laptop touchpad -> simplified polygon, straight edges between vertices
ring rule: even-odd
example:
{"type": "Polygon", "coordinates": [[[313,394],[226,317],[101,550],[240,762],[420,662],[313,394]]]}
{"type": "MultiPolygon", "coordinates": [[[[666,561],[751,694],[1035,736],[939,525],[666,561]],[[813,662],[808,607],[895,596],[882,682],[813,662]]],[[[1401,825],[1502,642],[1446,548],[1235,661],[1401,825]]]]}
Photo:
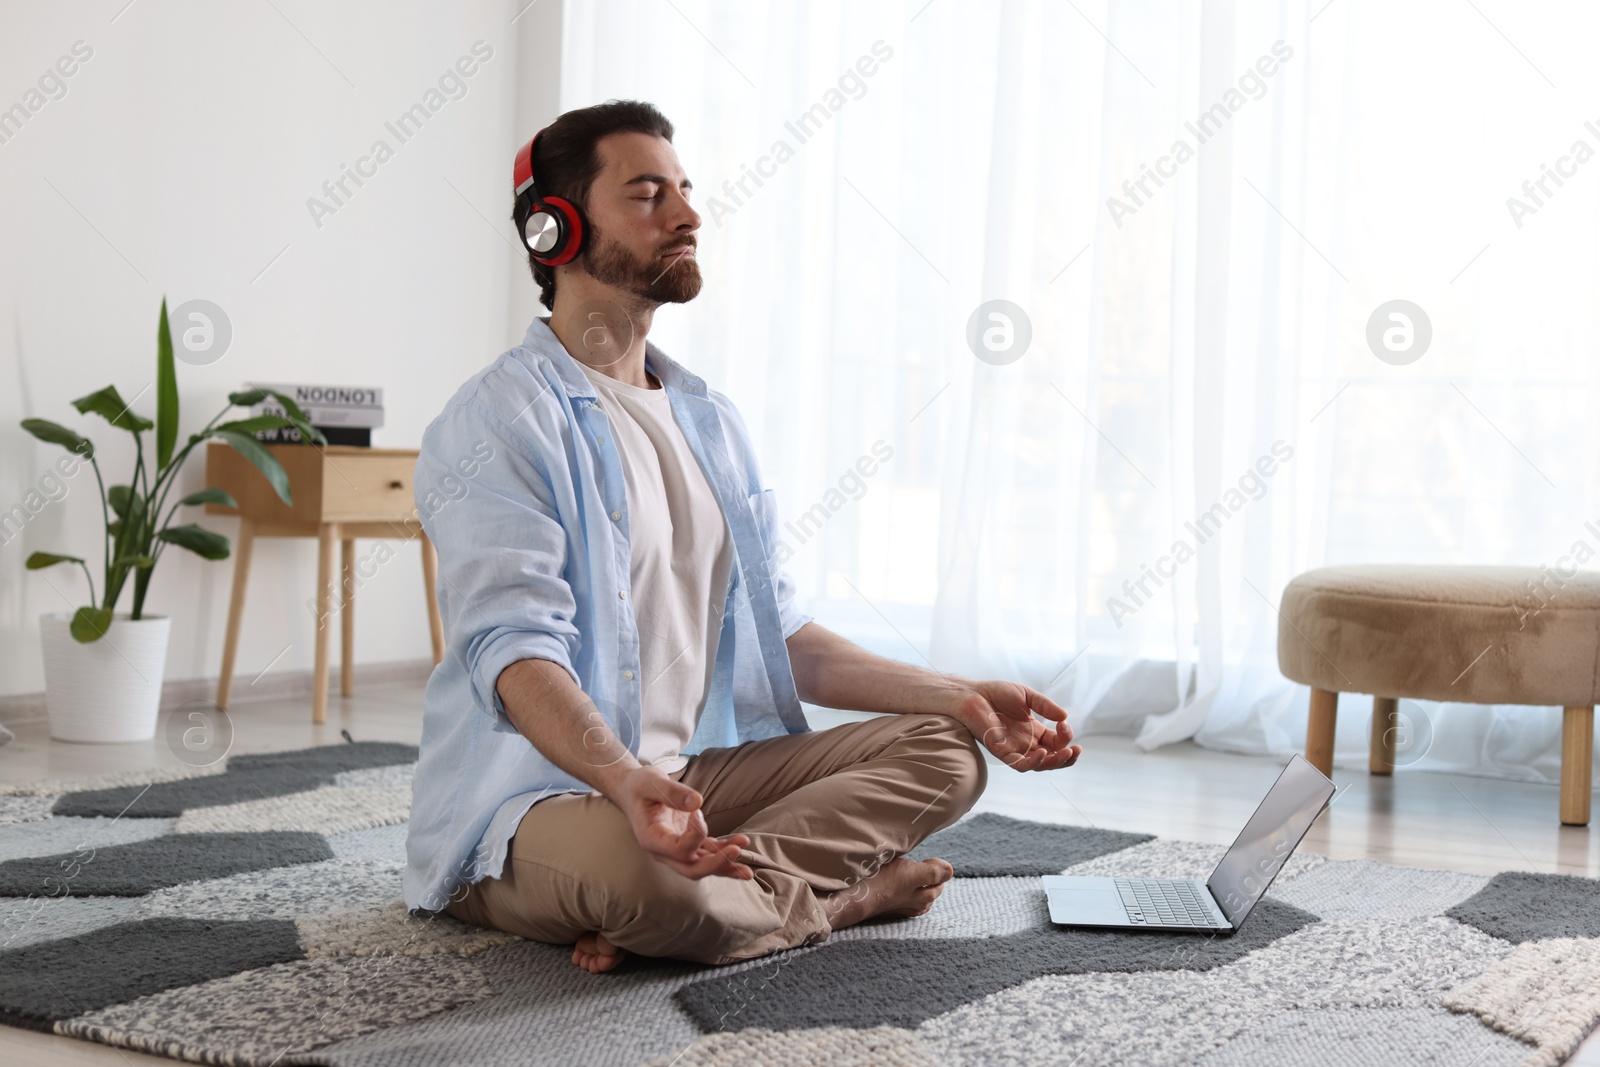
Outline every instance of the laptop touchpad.
{"type": "Polygon", "coordinates": [[[1086,888],[1082,889],[1048,889],[1047,894],[1051,919],[1055,922],[1091,925],[1128,925],[1127,913],[1115,889],[1086,888]]]}

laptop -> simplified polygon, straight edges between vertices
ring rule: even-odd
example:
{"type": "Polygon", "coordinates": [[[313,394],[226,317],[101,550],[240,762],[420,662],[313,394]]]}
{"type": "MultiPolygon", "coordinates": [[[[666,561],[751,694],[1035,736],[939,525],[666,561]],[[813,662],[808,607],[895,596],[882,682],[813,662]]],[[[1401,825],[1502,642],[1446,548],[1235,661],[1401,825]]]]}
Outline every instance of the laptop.
{"type": "Polygon", "coordinates": [[[1335,785],[1303,757],[1295,754],[1208,879],[1165,879],[1050,875],[1042,878],[1052,922],[1064,926],[1175,931],[1237,931],[1335,792],[1335,785]]]}

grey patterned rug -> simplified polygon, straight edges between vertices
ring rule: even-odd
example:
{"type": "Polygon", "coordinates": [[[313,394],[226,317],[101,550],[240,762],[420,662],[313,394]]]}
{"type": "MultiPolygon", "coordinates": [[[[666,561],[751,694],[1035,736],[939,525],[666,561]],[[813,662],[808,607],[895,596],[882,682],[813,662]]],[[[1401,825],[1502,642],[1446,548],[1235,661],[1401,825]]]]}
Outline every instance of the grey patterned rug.
{"type": "Polygon", "coordinates": [[[406,912],[399,896],[414,747],[361,742],[234,760],[202,772],[0,787],[0,1022],[201,1063],[362,1067],[557,1064],[705,1067],[739,1064],[1066,1065],[1552,1065],[1563,1061],[1600,1017],[1600,882],[1558,875],[1515,873],[1486,877],[1296,855],[1240,933],[1231,937],[1061,930],[1048,924],[1038,873],[1206,876],[1222,850],[1210,845],[977,814],[930,840],[918,854],[946,856],[959,872],[928,916],[840,930],[824,943],[727,968],[633,958],[613,974],[590,976],[567,962],[571,950],[406,912]]]}

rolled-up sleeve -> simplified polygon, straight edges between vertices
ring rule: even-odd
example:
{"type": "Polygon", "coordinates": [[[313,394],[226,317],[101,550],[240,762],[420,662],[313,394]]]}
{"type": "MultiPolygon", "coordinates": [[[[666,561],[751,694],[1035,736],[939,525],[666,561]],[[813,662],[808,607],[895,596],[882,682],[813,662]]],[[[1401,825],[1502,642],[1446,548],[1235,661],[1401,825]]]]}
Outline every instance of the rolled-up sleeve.
{"type": "Polygon", "coordinates": [[[786,570],[779,568],[777,580],[774,585],[783,637],[786,640],[807,623],[813,621],[813,616],[798,610],[796,595],[796,585],[786,570]]]}
{"type": "Polygon", "coordinates": [[[580,641],[573,591],[565,575],[570,537],[560,518],[550,477],[528,454],[531,446],[484,406],[469,399],[458,399],[425,431],[415,474],[415,495],[420,518],[437,551],[447,647],[466,671],[476,706],[496,716],[495,730],[514,733],[495,685],[502,670],[521,659],[540,658],[560,664],[580,684],[575,665],[580,641]]]}

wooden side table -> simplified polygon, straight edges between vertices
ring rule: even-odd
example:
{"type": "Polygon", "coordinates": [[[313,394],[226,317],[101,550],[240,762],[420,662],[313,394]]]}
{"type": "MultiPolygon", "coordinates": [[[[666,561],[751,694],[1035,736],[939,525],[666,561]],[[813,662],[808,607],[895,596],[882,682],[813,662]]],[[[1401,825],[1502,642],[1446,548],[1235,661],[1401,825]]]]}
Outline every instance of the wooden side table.
{"type": "Polygon", "coordinates": [[[212,441],[206,452],[206,484],[224,489],[238,502],[238,509],[208,503],[206,513],[240,516],[240,530],[233,549],[234,575],[216,707],[227,708],[254,541],[257,537],[314,537],[318,540],[317,609],[312,722],[325,723],[329,675],[328,622],[333,605],[332,544],[340,541],[343,594],[341,599],[341,696],[352,694],[356,538],[420,539],[434,665],[442,661],[444,644],[441,618],[436,596],[437,556],[419,521],[414,503],[413,476],[418,450],[296,444],[265,445],[288,473],[293,506],[284,505],[263,475],[229,445],[212,441]]]}

